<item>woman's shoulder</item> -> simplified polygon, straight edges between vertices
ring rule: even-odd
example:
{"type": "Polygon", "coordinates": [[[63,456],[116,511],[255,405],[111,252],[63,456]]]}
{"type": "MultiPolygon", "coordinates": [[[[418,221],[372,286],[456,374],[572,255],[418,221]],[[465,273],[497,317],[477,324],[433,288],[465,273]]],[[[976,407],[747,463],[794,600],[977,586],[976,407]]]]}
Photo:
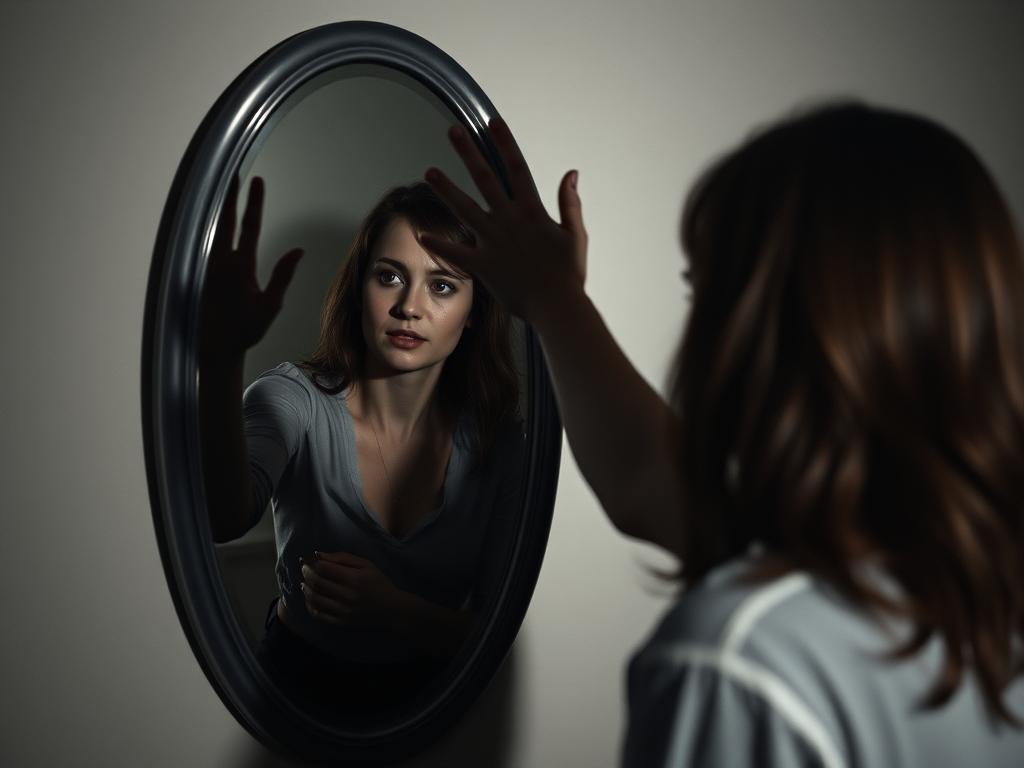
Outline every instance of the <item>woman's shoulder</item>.
{"type": "Polygon", "coordinates": [[[303,391],[312,396],[333,396],[317,385],[326,385],[329,389],[334,382],[310,370],[299,364],[285,361],[272,368],[264,371],[257,376],[250,386],[271,387],[285,387],[303,391]]]}
{"type": "MultiPolygon", "coordinates": [[[[731,729],[736,749],[741,749],[748,735],[753,745],[755,733],[773,732],[772,740],[810,750],[810,756],[826,765],[838,765],[833,717],[809,714],[808,700],[826,707],[825,687],[800,669],[803,664],[820,669],[821,656],[805,654],[799,638],[815,635],[820,629],[822,598],[815,581],[803,572],[792,572],[775,578],[754,580],[755,557],[747,555],[722,564],[677,599],[629,663],[630,731],[627,748],[628,765],[655,750],[668,749],[677,731],[701,731],[713,728],[731,729]]],[[[791,764],[787,762],[758,761],[763,765],[791,764]]]]}
{"type": "Polygon", "coordinates": [[[646,649],[655,653],[670,647],[697,646],[728,652],[738,652],[749,646],[755,636],[758,642],[771,633],[790,625],[796,615],[806,616],[821,612],[827,603],[814,580],[805,571],[792,571],[771,579],[758,579],[756,570],[760,554],[749,553],[723,563],[709,573],[697,584],[683,592],[660,621],[646,644],[646,649]]]}
{"type": "Polygon", "coordinates": [[[243,400],[246,405],[261,403],[274,403],[288,406],[308,415],[314,412],[316,403],[322,398],[329,396],[318,388],[307,371],[292,362],[284,362],[259,374],[245,390],[243,400]]]}

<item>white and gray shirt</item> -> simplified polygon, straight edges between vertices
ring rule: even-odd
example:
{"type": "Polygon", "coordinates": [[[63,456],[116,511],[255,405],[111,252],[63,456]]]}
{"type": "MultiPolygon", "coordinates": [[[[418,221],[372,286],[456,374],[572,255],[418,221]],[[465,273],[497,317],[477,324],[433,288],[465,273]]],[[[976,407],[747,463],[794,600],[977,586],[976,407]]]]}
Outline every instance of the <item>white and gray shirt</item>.
{"type": "MultiPolygon", "coordinates": [[[[626,767],[692,768],[698,766],[869,768],[903,767],[1024,768],[1024,730],[990,720],[976,681],[969,672],[952,700],[936,711],[917,706],[936,680],[942,661],[942,646],[935,636],[919,655],[903,661],[890,661],[883,657],[906,637],[907,626],[876,622],[816,578],[797,572],[769,582],[753,583],[746,579],[754,553],[719,566],[672,607],[628,666],[629,719],[622,760],[626,767]]],[[[1012,712],[1024,717],[1024,679],[1017,679],[1005,698],[1012,712]]],[[[896,588],[876,571],[883,590],[896,588]]]]}

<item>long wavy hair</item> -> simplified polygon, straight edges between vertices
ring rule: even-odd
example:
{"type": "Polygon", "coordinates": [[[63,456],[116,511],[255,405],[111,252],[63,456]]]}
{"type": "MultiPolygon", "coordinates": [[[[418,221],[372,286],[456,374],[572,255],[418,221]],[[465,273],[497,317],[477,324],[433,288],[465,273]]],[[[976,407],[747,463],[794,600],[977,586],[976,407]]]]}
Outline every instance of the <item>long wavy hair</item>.
{"type": "Polygon", "coordinates": [[[693,293],[691,312],[669,384],[681,425],[679,449],[690,526],[679,575],[689,584],[757,541],[778,555],[760,576],[801,569],[817,574],[866,609],[905,616],[915,629],[910,640],[894,649],[891,658],[909,658],[937,634],[946,649],[942,672],[920,703],[936,708],[951,698],[967,669],[973,669],[992,713],[1021,726],[1002,698],[1007,685],[1024,671],[1014,640],[1024,637],[1024,254],[1005,202],[977,156],[949,130],[920,117],[846,102],[819,107],[759,133],[709,168],[691,193],[683,213],[682,235],[693,293]],[[858,565],[868,552],[901,587],[902,598],[883,595],[858,565]]]}
{"type": "MultiPolygon", "coordinates": [[[[419,182],[389,190],[364,219],[325,297],[321,312],[319,341],[310,358],[302,363],[319,389],[334,395],[362,379],[365,373],[367,347],[362,328],[363,292],[371,257],[382,234],[393,220],[404,218],[417,233],[429,232],[459,243],[473,243],[473,235],[454,215],[426,183],[419,182]]],[[[445,420],[453,427],[464,410],[468,409],[473,417],[475,447],[484,454],[490,449],[502,424],[514,416],[518,398],[518,381],[511,348],[509,315],[479,281],[474,281],[470,325],[464,329],[456,348],[444,362],[437,393],[445,420]]],[[[466,273],[446,263],[446,268],[461,276],[466,273]]]]}

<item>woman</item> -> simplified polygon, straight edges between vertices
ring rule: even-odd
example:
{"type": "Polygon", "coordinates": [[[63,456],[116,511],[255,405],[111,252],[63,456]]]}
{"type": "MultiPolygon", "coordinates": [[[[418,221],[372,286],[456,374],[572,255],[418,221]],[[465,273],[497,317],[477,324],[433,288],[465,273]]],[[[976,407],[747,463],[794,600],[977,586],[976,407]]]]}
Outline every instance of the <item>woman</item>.
{"type": "Polygon", "coordinates": [[[232,248],[238,184],[232,184],[209,260],[203,299],[203,346],[200,363],[200,401],[204,475],[214,539],[236,539],[258,521],[268,502],[272,503],[278,552],[277,575],[282,597],[272,605],[259,658],[275,682],[333,712],[371,720],[385,715],[388,706],[400,706],[448,661],[466,635],[483,595],[494,585],[519,489],[522,430],[516,415],[517,382],[511,356],[508,315],[470,275],[426,254],[415,236],[428,231],[447,241],[469,244],[471,237],[424,182],[391,190],[365,218],[325,300],[319,342],[310,360],[298,366],[288,362],[262,375],[241,394],[244,351],[262,337],[277,311],[301,253],[295,250],[281,258],[265,291],[260,291],[255,278],[255,256],[263,194],[262,180],[253,180],[237,249],[232,248]]]}
{"type": "Polygon", "coordinates": [[[694,299],[672,376],[670,406],[647,385],[618,349],[583,290],[586,245],[575,171],[565,174],[559,192],[561,225],[547,218],[522,155],[504,122],[490,126],[510,174],[509,198],[463,130],[451,137],[489,206],[486,213],[435,168],[426,178],[477,236],[473,246],[420,237],[427,250],[473,272],[537,331],[548,359],[573,454],[613,523],[624,533],[656,543],[678,556],[686,589],[628,667],[629,721],[623,756],[625,765],[1019,766],[1024,750],[1024,380],[1024,255],[1005,204],[975,155],[947,130],[919,117],[852,104],[821,108],[759,133],[708,170],[689,198],[682,227],[694,299]]]}

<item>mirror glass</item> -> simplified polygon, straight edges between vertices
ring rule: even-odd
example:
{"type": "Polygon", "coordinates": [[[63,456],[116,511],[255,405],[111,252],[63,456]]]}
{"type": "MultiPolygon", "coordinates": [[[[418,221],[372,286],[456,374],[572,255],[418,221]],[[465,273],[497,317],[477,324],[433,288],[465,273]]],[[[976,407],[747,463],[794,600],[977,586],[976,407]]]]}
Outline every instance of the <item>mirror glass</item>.
{"type": "Polygon", "coordinates": [[[507,563],[522,504],[528,386],[523,325],[508,317],[503,329],[483,317],[483,288],[417,252],[413,223],[396,215],[369,249],[363,271],[347,263],[369,214],[392,189],[417,183],[428,166],[440,167],[467,192],[476,188],[448,143],[445,131],[458,119],[427,89],[405,74],[377,65],[353,64],[334,68],[305,83],[269,116],[241,162],[236,220],[241,222],[252,177],[264,179],[265,195],[256,262],[259,284],[266,287],[277,259],[296,246],[305,250],[275,321],[245,357],[243,419],[253,480],[267,496],[264,513],[245,534],[214,545],[222,579],[238,623],[272,684],[299,707],[351,729],[394,721],[438,695],[485,619],[507,563]],[[310,363],[319,350],[322,311],[341,270],[362,275],[363,306],[357,307],[366,347],[363,378],[332,392],[335,380],[310,363]],[[436,366],[440,374],[434,393],[418,424],[443,425],[400,434],[399,428],[380,434],[377,416],[407,400],[382,398],[404,391],[398,383],[431,381],[422,371],[436,366]],[[477,392],[497,392],[491,380],[506,362],[505,416],[480,430],[477,392]],[[465,351],[471,335],[486,332],[491,353],[471,359],[465,351]],[[440,405],[442,386],[464,395],[440,405]],[[318,585],[310,599],[300,584],[318,585]],[[464,327],[451,320],[463,310],[464,327]],[[309,601],[334,596],[333,604],[309,601]],[[456,345],[446,351],[442,336],[456,345]]]}

